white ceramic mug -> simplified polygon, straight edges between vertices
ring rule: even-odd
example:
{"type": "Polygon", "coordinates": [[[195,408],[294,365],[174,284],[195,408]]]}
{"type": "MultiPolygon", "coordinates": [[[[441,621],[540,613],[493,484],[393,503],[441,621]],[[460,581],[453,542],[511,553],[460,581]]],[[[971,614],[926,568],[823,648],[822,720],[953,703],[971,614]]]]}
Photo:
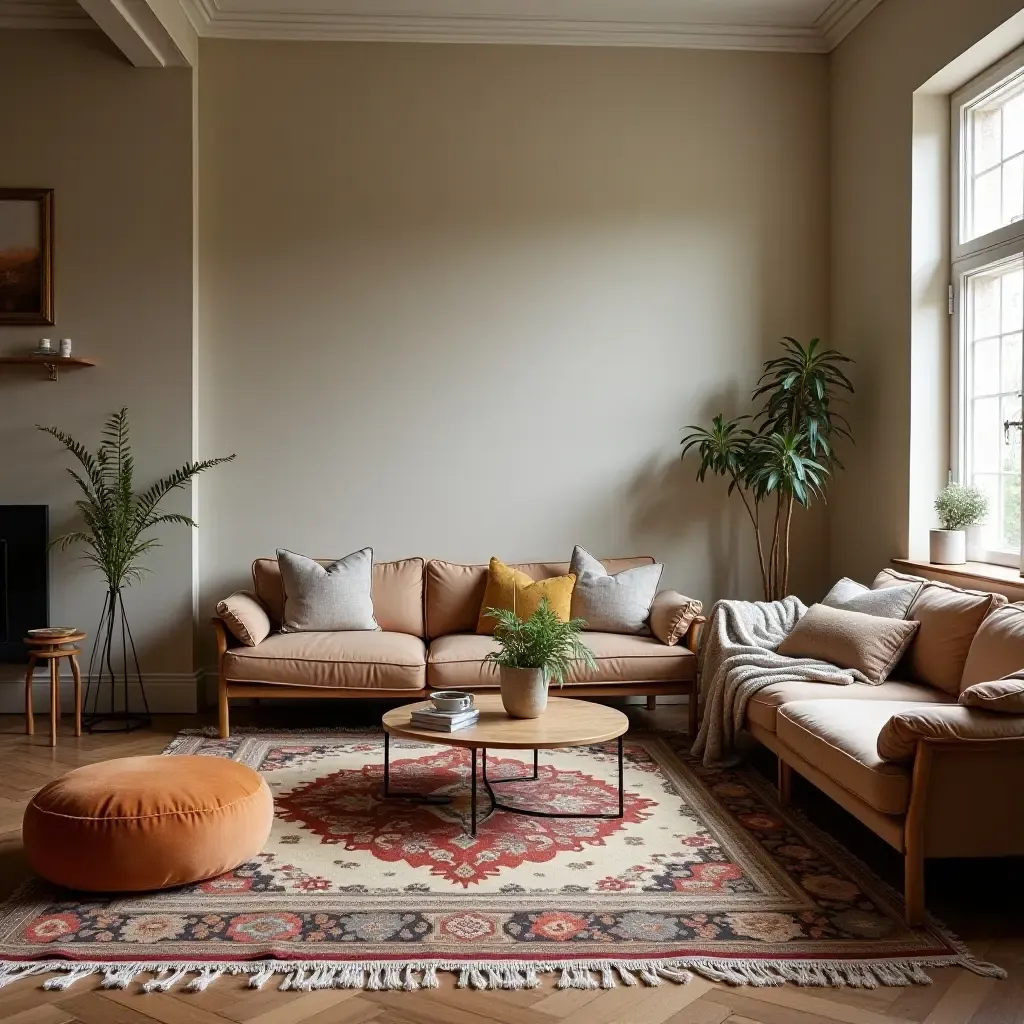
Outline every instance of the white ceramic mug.
{"type": "Polygon", "coordinates": [[[431,700],[438,711],[451,712],[466,711],[473,707],[473,694],[457,691],[439,691],[431,696],[431,700]]]}

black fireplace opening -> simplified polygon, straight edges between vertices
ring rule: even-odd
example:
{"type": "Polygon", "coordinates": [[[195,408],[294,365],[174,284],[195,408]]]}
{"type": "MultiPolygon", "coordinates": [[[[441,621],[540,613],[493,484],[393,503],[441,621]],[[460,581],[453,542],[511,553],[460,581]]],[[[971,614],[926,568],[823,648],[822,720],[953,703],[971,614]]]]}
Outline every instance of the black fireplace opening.
{"type": "Polygon", "coordinates": [[[48,583],[48,561],[49,511],[47,505],[1,505],[0,510],[0,663],[12,664],[27,663],[28,653],[23,641],[28,630],[49,625],[48,583]]]}

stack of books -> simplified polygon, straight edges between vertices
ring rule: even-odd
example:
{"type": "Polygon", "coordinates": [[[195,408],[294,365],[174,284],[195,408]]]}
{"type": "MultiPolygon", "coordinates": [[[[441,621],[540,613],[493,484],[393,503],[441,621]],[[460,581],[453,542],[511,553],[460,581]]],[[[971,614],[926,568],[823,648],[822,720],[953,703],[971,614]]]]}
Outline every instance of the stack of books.
{"type": "Polygon", "coordinates": [[[446,732],[454,732],[472,725],[479,719],[479,709],[473,708],[462,711],[451,712],[441,711],[435,708],[426,708],[411,712],[410,719],[412,724],[417,727],[446,732]]]}

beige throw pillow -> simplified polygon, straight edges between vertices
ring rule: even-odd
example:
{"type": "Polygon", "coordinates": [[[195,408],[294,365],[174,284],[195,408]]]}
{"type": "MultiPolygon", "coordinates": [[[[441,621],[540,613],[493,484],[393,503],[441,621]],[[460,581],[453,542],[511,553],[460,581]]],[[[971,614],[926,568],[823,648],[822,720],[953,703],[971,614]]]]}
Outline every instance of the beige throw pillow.
{"type": "Polygon", "coordinates": [[[1024,664],[1024,604],[1014,603],[993,609],[982,622],[973,640],[965,663],[960,685],[963,690],[975,684],[1004,679],[1016,673],[1024,664]]]}
{"type": "Polygon", "coordinates": [[[834,585],[821,603],[829,607],[859,612],[885,618],[902,619],[907,618],[910,607],[920,591],[922,584],[914,583],[877,589],[872,589],[845,577],[834,585]]]}
{"type": "Polygon", "coordinates": [[[654,635],[666,645],[673,646],[685,638],[694,619],[698,617],[702,610],[702,602],[689,598],[675,591],[663,591],[656,596],[650,608],[650,628],[654,635]]]}
{"type": "Polygon", "coordinates": [[[234,637],[243,645],[253,647],[260,643],[271,631],[271,623],[266,610],[254,593],[246,591],[238,591],[216,605],[216,613],[226,625],[234,637]]]}
{"type": "MultiPolygon", "coordinates": [[[[991,610],[1006,603],[1006,598],[998,594],[964,590],[941,583],[926,581],[909,609],[908,618],[920,622],[920,630],[907,655],[906,669],[913,680],[931,685],[955,696],[959,694],[965,665],[973,640],[982,622],[991,610]]],[[[875,580],[874,589],[899,586],[918,581],[886,569],[875,580]]]]}
{"type": "Polygon", "coordinates": [[[884,618],[864,613],[832,608],[819,604],[812,606],[778,648],[778,653],[787,657],[816,659],[858,672],[871,683],[879,684],[885,681],[915,636],[919,625],[912,621],[884,618]]]}
{"type": "Polygon", "coordinates": [[[1003,679],[971,685],[960,694],[959,704],[1000,713],[1024,715],[1024,674],[1017,674],[1003,679]]]}

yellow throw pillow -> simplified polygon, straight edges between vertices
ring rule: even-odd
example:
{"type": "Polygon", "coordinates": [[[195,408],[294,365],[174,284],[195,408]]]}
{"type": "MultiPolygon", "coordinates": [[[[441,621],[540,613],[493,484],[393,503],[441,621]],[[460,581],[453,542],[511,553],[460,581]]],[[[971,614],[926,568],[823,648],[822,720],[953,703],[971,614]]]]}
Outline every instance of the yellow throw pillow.
{"type": "Polygon", "coordinates": [[[515,611],[518,616],[525,621],[531,617],[546,596],[555,615],[567,622],[570,617],[572,591],[576,580],[575,574],[535,581],[526,574],[492,557],[490,561],[486,589],[479,616],[476,633],[490,635],[494,631],[495,619],[486,615],[487,609],[492,608],[515,611]]]}

